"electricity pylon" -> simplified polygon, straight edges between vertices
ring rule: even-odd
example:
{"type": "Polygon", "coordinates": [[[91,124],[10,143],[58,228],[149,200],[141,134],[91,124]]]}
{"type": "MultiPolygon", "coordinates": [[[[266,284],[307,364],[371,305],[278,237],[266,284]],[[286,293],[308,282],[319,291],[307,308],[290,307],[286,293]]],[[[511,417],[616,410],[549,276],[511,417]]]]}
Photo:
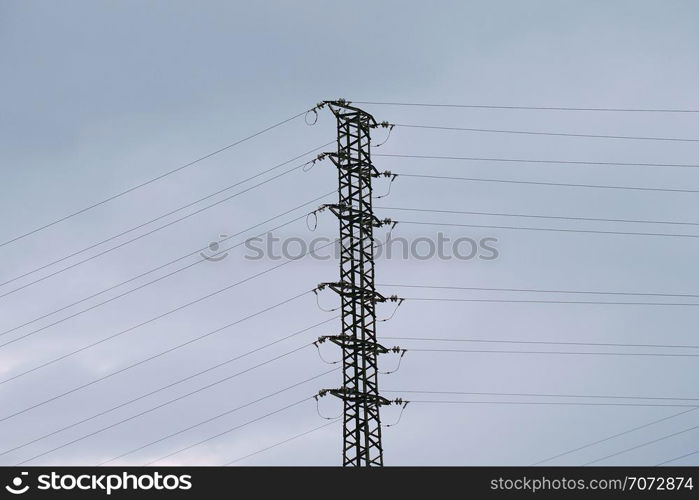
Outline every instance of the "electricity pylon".
{"type": "Polygon", "coordinates": [[[380,220],[374,216],[372,208],[372,179],[381,175],[371,163],[371,129],[380,126],[389,126],[385,122],[379,125],[371,115],[343,100],[323,102],[319,107],[327,105],[337,119],[337,152],[327,154],[339,171],[338,203],[324,206],[336,215],[340,224],[340,281],[321,284],[318,289],[328,287],[340,295],[342,330],[340,335],[322,337],[320,341],[329,340],[342,348],[343,385],[338,389],[324,389],[319,395],[331,394],[343,400],[343,466],[383,466],[380,407],[392,403],[379,394],[377,356],[389,351],[376,342],[376,304],[388,300],[374,289],[374,250],[373,229],[392,222],[388,220],[380,220]]]}

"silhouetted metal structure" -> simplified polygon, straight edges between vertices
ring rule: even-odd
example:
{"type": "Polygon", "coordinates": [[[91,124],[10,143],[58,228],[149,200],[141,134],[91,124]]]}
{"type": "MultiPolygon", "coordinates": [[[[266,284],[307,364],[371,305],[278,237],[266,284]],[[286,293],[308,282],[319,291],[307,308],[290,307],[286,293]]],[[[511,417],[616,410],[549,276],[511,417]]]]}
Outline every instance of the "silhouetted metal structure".
{"type": "Polygon", "coordinates": [[[344,409],[343,444],[343,466],[383,466],[383,451],[381,433],[380,407],[391,402],[379,394],[377,356],[389,351],[376,342],[376,304],[388,300],[374,289],[374,252],[373,229],[389,222],[377,220],[372,211],[372,179],[380,175],[371,162],[371,129],[379,126],[372,116],[342,100],[325,102],[337,119],[337,152],[327,155],[337,167],[339,183],[339,199],[337,204],[326,205],[340,221],[340,281],[321,284],[319,288],[328,287],[341,297],[342,334],[323,338],[338,345],[342,350],[343,387],[321,391],[321,395],[329,393],[343,400],[344,409]]]}

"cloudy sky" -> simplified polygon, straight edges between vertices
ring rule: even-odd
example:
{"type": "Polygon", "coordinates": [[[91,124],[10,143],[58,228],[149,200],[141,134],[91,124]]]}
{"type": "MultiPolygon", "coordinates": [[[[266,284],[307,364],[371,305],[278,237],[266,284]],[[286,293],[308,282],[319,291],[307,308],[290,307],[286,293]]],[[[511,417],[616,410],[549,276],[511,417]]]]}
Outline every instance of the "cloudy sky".
{"type": "MultiPolygon", "coordinates": [[[[373,156],[376,168],[404,174],[662,189],[622,189],[397,177],[388,196],[376,201],[377,215],[404,221],[475,225],[484,227],[397,224],[393,238],[497,238],[498,259],[377,259],[377,280],[381,293],[403,297],[476,300],[406,300],[392,319],[378,324],[384,344],[409,349],[396,373],[380,376],[387,397],[411,400],[398,424],[384,430],[385,462],[390,465],[529,465],[564,453],[547,464],[658,464],[698,450],[696,323],[698,304],[699,171],[691,167],[623,165],[617,163],[699,165],[699,113],[619,112],[421,107],[361,104],[378,119],[401,124],[600,135],[682,138],[695,141],[664,141],[458,131],[397,127],[373,156]],[[538,163],[403,158],[378,154],[545,160],[538,163]],[[507,214],[485,215],[407,211],[400,208],[507,214]],[[388,337],[460,339],[464,342],[393,339],[388,337]],[[397,285],[482,288],[478,290],[401,287],[397,285]],[[608,232],[674,234],[679,236],[612,234],[608,232]],[[512,217],[512,213],[570,219],[512,217]]],[[[278,1],[259,3],[224,1],[0,1],[0,94],[1,242],[7,242],[177,168],[332,98],[355,101],[592,108],[699,109],[698,5],[690,1],[365,2],[278,1]]],[[[262,453],[256,452],[323,425],[341,411],[338,400],[304,401],[320,389],[340,385],[339,375],[308,345],[319,336],[339,333],[330,292],[292,298],[338,276],[337,260],[296,260],[273,270],[287,260],[251,259],[242,245],[217,262],[202,260],[198,251],[230,234],[222,249],[292,220],[273,234],[280,238],[336,237],[337,222],[330,213],[319,214],[316,232],[310,232],[302,215],[333,198],[337,173],[328,161],[273,177],[312,158],[309,154],[251,180],[246,179],[334,140],[334,119],[326,109],[310,127],[302,117],[78,215],[1,246],[0,297],[0,464],[61,464],[167,464],[341,464],[341,433],[337,422],[262,453]],[[165,351],[219,329],[213,334],[161,355],[165,351]],[[292,338],[258,349],[314,325],[292,338]]],[[[398,358],[390,354],[381,359],[382,371],[394,370],[398,358]]],[[[384,424],[397,422],[398,407],[383,409],[384,424]]],[[[339,357],[326,343],[321,352],[327,362],[339,357]]],[[[699,465],[699,453],[671,463],[699,465]]],[[[377,194],[387,191],[387,180],[376,180],[377,194]]],[[[383,305],[378,318],[390,317],[393,306],[383,305]]]]}

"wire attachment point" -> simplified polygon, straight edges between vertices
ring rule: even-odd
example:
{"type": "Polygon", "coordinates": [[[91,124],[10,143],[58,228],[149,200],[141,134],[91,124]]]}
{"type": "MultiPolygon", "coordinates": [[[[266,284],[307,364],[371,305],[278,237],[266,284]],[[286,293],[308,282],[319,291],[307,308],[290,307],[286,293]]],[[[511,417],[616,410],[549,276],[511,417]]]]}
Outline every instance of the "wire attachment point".
{"type": "Polygon", "coordinates": [[[336,420],[342,417],[342,413],[339,415],[335,417],[329,417],[325,416],[320,412],[319,403],[319,399],[327,395],[328,391],[327,389],[323,389],[318,392],[313,398],[315,399],[316,403],[316,407],[318,415],[323,419],[328,420],[336,420]]]}
{"type": "Polygon", "coordinates": [[[405,299],[401,298],[396,295],[391,295],[387,300],[391,302],[396,302],[397,304],[392,313],[389,317],[382,319],[377,320],[380,322],[386,322],[392,319],[396,314],[400,306],[401,306],[405,299]]]}
{"type": "Polygon", "coordinates": [[[404,349],[397,346],[392,347],[389,351],[398,354],[400,354],[399,358],[398,363],[395,369],[388,371],[384,372],[380,372],[380,374],[387,375],[395,373],[400,369],[402,362],[402,360],[405,355],[408,349],[404,349]]]}
{"type": "Polygon", "coordinates": [[[374,146],[376,148],[380,147],[387,143],[391,136],[392,131],[396,124],[392,124],[387,121],[383,121],[373,126],[373,128],[386,128],[388,129],[388,133],[384,141],[374,146]]]}
{"type": "Polygon", "coordinates": [[[330,153],[320,153],[313,159],[307,162],[303,165],[302,170],[304,172],[308,172],[313,168],[316,163],[325,159],[329,154],[330,153]]]}
{"type": "Polygon", "coordinates": [[[324,283],[319,285],[313,290],[313,292],[316,298],[317,305],[320,310],[324,312],[332,312],[336,311],[340,308],[338,307],[330,309],[326,309],[321,306],[319,300],[319,296],[318,292],[323,290],[323,289],[328,285],[324,283]]]}
{"type": "Polygon", "coordinates": [[[391,403],[395,404],[402,405],[402,407],[398,418],[394,423],[390,424],[385,424],[384,427],[387,427],[385,428],[396,426],[401,420],[404,412],[407,406],[410,402],[411,401],[403,400],[402,398],[398,398],[391,403]]]}
{"type": "Polygon", "coordinates": [[[319,345],[323,343],[327,340],[327,337],[319,337],[317,341],[313,342],[313,344],[316,348],[318,353],[319,358],[325,363],[330,365],[334,365],[338,364],[342,361],[341,360],[333,361],[329,361],[324,358],[320,350],[319,345]]]}
{"type": "Polygon", "coordinates": [[[380,174],[381,176],[386,177],[390,177],[389,183],[388,187],[387,192],[382,195],[376,197],[375,199],[379,199],[387,197],[391,194],[392,185],[395,180],[398,176],[398,174],[393,173],[390,171],[385,171],[380,174]]]}
{"type": "Polygon", "coordinates": [[[304,116],[304,121],[308,126],[312,126],[316,124],[318,120],[319,114],[318,116],[318,111],[324,108],[326,104],[325,102],[319,102],[312,108],[308,110],[304,116]],[[309,115],[310,117],[312,112],[312,120],[309,120],[309,115]]]}

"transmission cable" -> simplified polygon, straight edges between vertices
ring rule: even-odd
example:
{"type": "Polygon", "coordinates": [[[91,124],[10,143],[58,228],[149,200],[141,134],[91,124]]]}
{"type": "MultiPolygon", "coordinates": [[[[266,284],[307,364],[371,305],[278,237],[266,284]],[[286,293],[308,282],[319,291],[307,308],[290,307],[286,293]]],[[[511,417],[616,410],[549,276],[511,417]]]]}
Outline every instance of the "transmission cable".
{"type": "Polygon", "coordinates": [[[230,144],[190,162],[125,190],[70,214],[1,243],[0,247],[4,246],[31,235],[95,208],[124,195],[194,165],[202,161],[234,147],[240,144],[291,121],[304,115],[308,111],[304,111],[272,125],[262,130],[230,144]]]}
{"type": "Polygon", "coordinates": [[[531,465],[539,465],[584,449],[603,443],[621,436],[625,435],[680,416],[695,411],[699,408],[692,408],[658,419],[657,419],[633,428],[598,440],[576,448],[547,458],[539,461],[531,465]]]}
{"type": "Polygon", "coordinates": [[[634,236],[668,237],[687,238],[699,238],[699,234],[681,234],[665,233],[643,232],[617,231],[576,229],[531,227],[521,226],[509,226],[495,225],[473,224],[449,223],[434,221],[421,221],[399,220],[395,223],[418,225],[426,225],[452,227],[459,227],[480,228],[493,229],[516,230],[532,231],[555,232],[570,233],[593,234],[619,235],[634,236]]]}
{"type": "Polygon", "coordinates": [[[223,464],[223,466],[228,466],[239,462],[256,455],[267,451],[280,446],[294,440],[301,438],[325,428],[330,426],[334,424],[341,419],[336,419],[329,422],[316,427],[304,432],[295,435],[282,441],[276,443],[272,445],[256,451],[223,464]]]}
{"type": "Polygon", "coordinates": [[[451,395],[497,396],[537,397],[573,398],[590,399],[634,400],[650,400],[683,401],[699,401],[699,398],[664,397],[650,396],[652,397],[638,396],[600,395],[570,394],[532,393],[511,393],[497,392],[457,391],[412,390],[388,390],[382,389],[382,392],[389,393],[414,394],[451,395]]]}
{"type": "Polygon", "coordinates": [[[117,245],[81,260],[68,266],[56,271],[4,293],[0,295],[0,299],[47,279],[74,268],[84,263],[123,247],[135,241],[155,233],[156,232],[173,225],[186,219],[252,190],[260,186],[277,179],[302,167],[302,164],[282,172],[261,182],[220,200],[181,217],[117,245]]]}
{"type": "MultiPolygon", "coordinates": [[[[124,231],[79,250],[13,278],[0,283],[0,286],[3,286],[80,254],[153,223],[213,197],[288,164],[325,147],[333,143],[331,142],[308,151],[286,161],[226,187],[199,199],[170,211],[155,218],[124,231]]],[[[222,200],[206,207],[202,210],[206,210],[232,198],[226,198],[222,200]]],[[[195,212],[177,220],[178,222],[201,212],[195,212]]],[[[302,167],[297,167],[286,172],[287,173],[302,167]]],[[[236,193],[233,197],[237,196],[242,193],[236,193]]],[[[276,179],[272,178],[265,182],[276,179]]],[[[128,242],[136,241],[135,239],[128,242]]],[[[154,232],[162,228],[158,228],[154,232]]]]}
{"type": "Polygon", "coordinates": [[[661,141],[674,142],[687,142],[694,143],[699,142],[699,139],[687,138],[665,137],[633,136],[578,133],[568,133],[545,131],[506,130],[502,129],[476,128],[425,125],[415,124],[401,124],[397,123],[393,126],[402,128],[423,129],[435,130],[458,131],[485,133],[494,133],[545,136],[569,137],[582,138],[599,138],[604,139],[627,140],[661,141]]]}
{"type": "Polygon", "coordinates": [[[374,209],[428,213],[460,214],[461,215],[477,215],[507,217],[542,219],[565,220],[601,222],[614,222],[631,223],[656,224],[699,226],[699,222],[671,221],[662,220],[634,219],[599,218],[575,216],[559,216],[535,214],[529,214],[498,212],[467,211],[435,209],[400,207],[375,206],[374,209]]]}
{"type": "MultiPolygon", "coordinates": [[[[280,268],[290,263],[294,262],[299,259],[294,259],[284,262],[241,280],[193,301],[161,314],[155,317],[104,338],[46,362],[33,368],[20,373],[4,380],[0,381],[0,385],[23,376],[52,364],[115,338],[168,315],[183,309],[189,306],[207,299],[218,294],[280,268]]],[[[334,244],[334,242],[330,242],[315,249],[318,250],[334,244]]],[[[311,293],[311,291],[306,291],[299,295],[299,296],[311,293]]]]}
{"type": "Polygon", "coordinates": [[[398,177],[417,178],[444,180],[453,180],[475,182],[486,182],[511,184],[532,185],[562,187],[623,190],[658,192],[691,193],[699,193],[699,190],[693,189],[667,188],[642,187],[636,186],[605,185],[591,184],[561,183],[538,181],[532,181],[505,179],[481,178],[450,176],[443,176],[423,174],[417,174],[397,173],[398,177]]]}
{"type": "Polygon", "coordinates": [[[487,354],[518,354],[541,355],[578,355],[601,356],[645,357],[694,358],[699,357],[699,354],[672,353],[620,352],[568,351],[540,351],[518,350],[479,350],[451,349],[407,348],[406,350],[410,352],[437,353],[464,353],[487,354]]]}
{"type": "Polygon", "coordinates": [[[282,412],[297,406],[314,398],[312,396],[297,401],[288,405],[241,424],[235,426],[217,434],[168,454],[143,465],[150,466],[155,463],[207,442],[215,439],[246,426],[282,412]]]}
{"type": "Polygon", "coordinates": [[[678,431],[632,447],[630,447],[615,453],[607,455],[601,458],[582,464],[586,466],[594,464],[608,459],[643,447],[686,433],[694,430],[699,429],[699,425],[697,425],[692,427],[678,431]]]}
{"type": "Polygon", "coordinates": [[[366,101],[351,101],[356,104],[394,106],[415,107],[456,108],[479,109],[525,110],[564,111],[616,112],[639,112],[662,113],[699,113],[699,109],[683,109],[661,108],[627,108],[605,107],[565,107],[543,106],[496,105],[476,104],[413,103],[405,102],[388,102],[366,101]]]}
{"type": "MultiPolygon", "coordinates": [[[[306,332],[321,325],[338,318],[334,317],[293,333],[287,336],[234,357],[210,367],[168,384],[97,413],[33,439],[15,447],[0,452],[0,456],[7,454],[64,431],[100,417],[138,401],[192,379],[202,374],[207,373],[227,364],[231,363],[272,346],[278,343],[306,332]]],[[[174,350],[197,341],[206,336],[202,336],[146,359],[136,364],[130,366],[67,392],[49,400],[42,402],[41,405],[64,396],[69,393],[77,391],[136,366],[142,364],[174,350]]],[[[3,417],[2,422],[19,414],[30,410],[40,405],[35,405],[14,414],[3,417]]],[[[206,335],[207,336],[217,332],[214,331],[206,335]]],[[[233,326],[233,324],[225,326],[233,326]]]]}
{"type": "Polygon", "coordinates": [[[432,155],[402,154],[371,153],[375,157],[388,157],[418,159],[450,160],[455,161],[475,161],[492,162],[515,163],[548,164],[564,164],[588,166],[632,166],[655,167],[699,168],[699,164],[656,163],[617,162],[599,161],[554,160],[515,158],[487,157],[474,157],[454,156],[432,155]]]}
{"type": "Polygon", "coordinates": [[[687,458],[696,454],[699,453],[699,449],[695,451],[691,452],[672,459],[666,460],[660,463],[656,464],[656,466],[660,466],[686,458],[687,458]]]}
{"type": "Polygon", "coordinates": [[[462,290],[469,291],[493,291],[516,292],[539,293],[568,294],[616,295],[643,296],[678,297],[699,298],[699,294],[658,293],[656,292],[631,292],[609,291],[585,290],[538,289],[528,288],[509,288],[487,287],[474,287],[434,285],[400,284],[376,284],[380,287],[428,289],[462,290]]]}
{"type": "MultiPolygon", "coordinates": [[[[212,331],[172,347],[103,376],[13,413],[0,418],[0,423],[86,388],[129,370],[199,341],[245,321],[269,311],[288,302],[286,301],[269,307],[212,331]]],[[[336,316],[297,331],[289,335],[241,354],[159,388],[150,392],[75,423],[20,446],[21,447],[98,417],[149,396],[211,371],[275,345],[339,318],[336,316]]],[[[18,448],[0,452],[1,456],[18,448]]]]}
{"type": "Polygon", "coordinates": [[[476,299],[454,298],[413,297],[403,297],[407,301],[426,301],[449,302],[463,302],[486,303],[524,303],[529,304],[533,303],[542,304],[571,304],[594,305],[619,305],[642,306],[699,306],[699,303],[683,303],[661,302],[639,302],[583,301],[569,301],[555,300],[533,299],[476,299]]]}
{"type": "Polygon", "coordinates": [[[587,346],[626,347],[670,348],[675,349],[699,349],[699,345],[663,344],[614,343],[588,342],[544,341],[528,340],[491,339],[469,338],[442,338],[420,337],[381,336],[381,340],[405,340],[437,342],[462,342],[485,343],[522,344],[547,345],[564,345],[587,346]]]}
{"type": "MultiPolygon", "coordinates": [[[[155,317],[99,340],[81,347],[77,349],[36,366],[30,369],[0,381],[0,385],[16,379],[67,358],[125,334],[176,312],[196,303],[200,302],[225,291],[239,285],[279,268],[280,265],[261,272],[218,290],[212,293],[159,315],[155,317]]],[[[312,292],[306,291],[292,298],[291,300],[312,292]]],[[[288,261],[282,264],[287,264],[293,261],[288,261]]]]}
{"type": "Polygon", "coordinates": [[[683,407],[697,409],[699,405],[679,404],[636,403],[582,402],[563,402],[557,401],[553,402],[531,401],[472,401],[450,400],[418,400],[410,399],[409,403],[440,404],[471,404],[502,405],[551,405],[555,406],[559,405],[566,406],[601,406],[624,407],[683,407]]]}
{"type": "Polygon", "coordinates": [[[29,462],[59,450],[95,435],[116,427],[124,423],[135,419],[190,396],[246,373],[295,353],[310,346],[312,344],[306,344],[280,355],[229,376],[221,379],[195,390],[167,401],[128,417],[79,437],[46,451],[17,463],[16,465],[23,465],[29,462]]]}
{"type": "Polygon", "coordinates": [[[334,372],[339,369],[335,369],[329,370],[291,385],[229,410],[223,412],[192,425],[171,433],[165,436],[138,447],[98,464],[101,466],[119,459],[141,450],[198,427],[240,410],[248,407],[270,398],[317,379],[334,372]]]}
{"type": "MultiPolygon", "coordinates": [[[[7,330],[0,332],[0,337],[24,327],[103,294],[168,266],[192,256],[196,255],[208,246],[177,258],[157,267],[95,293],[19,325],[7,330]]],[[[50,327],[106,304],[183,271],[208,260],[204,257],[166,274],[90,307],[63,318],[42,328],[43,329],[50,327]]],[[[298,209],[316,202],[335,192],[331,192],[315,198],[307,202],[229,236],[220,240],[219,243],[233,238],[290,213],[298,209]]],[[[259,237],[303,219],[307,214],[298,217],[258,234],[254,237],[259,237]]],[[[249,239],[218,251],[219,254],[241,246],[249,240],[249,239]]]]}

